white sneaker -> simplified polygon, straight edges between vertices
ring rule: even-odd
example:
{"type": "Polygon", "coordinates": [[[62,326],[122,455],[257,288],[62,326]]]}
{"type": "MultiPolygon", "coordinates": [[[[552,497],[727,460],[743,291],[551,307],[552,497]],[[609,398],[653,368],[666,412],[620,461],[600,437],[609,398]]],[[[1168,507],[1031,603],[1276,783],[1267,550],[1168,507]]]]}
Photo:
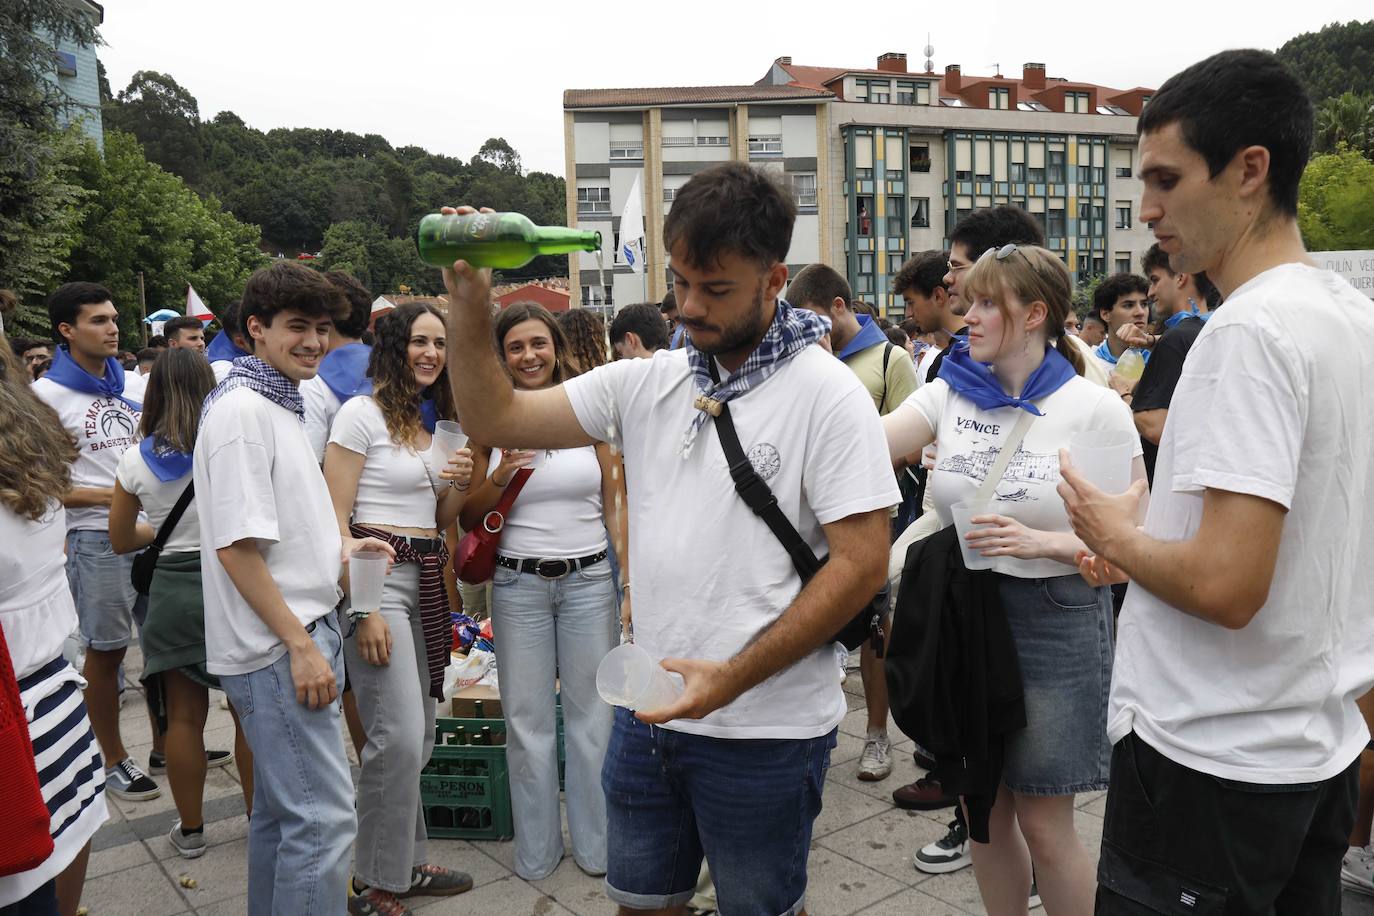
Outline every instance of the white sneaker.
{"type": "Polygon", "coordinates": [[[879,781],[886,778],[891,772],[890,741],[887,734],[877,736],[871,735],[866,739],[858,770],[858,778],[862,781],[879,781]]]}
{"type": "Polygon", "coordinates": [[[1342,860],[1341,879],[1343,886],[1364,894],[1374,895],[1374,845],[1366,847],[1350,847],[1342,860]]]}

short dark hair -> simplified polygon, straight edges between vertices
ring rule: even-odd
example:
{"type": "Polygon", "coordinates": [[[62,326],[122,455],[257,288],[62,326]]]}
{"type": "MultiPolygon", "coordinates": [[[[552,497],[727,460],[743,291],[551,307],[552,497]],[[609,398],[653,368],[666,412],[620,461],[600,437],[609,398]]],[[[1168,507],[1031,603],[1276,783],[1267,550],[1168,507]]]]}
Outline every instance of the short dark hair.
{"type": "Polygon", "coordinates": [[[22,357],[26,351],[39,347],[47,348],[50,352],[53,348],[52,341],[24,337],[22,338],[11,338],[10,343],[12,351],[16,357],[22,357]]]}
{"type": "Polygon", "coordinates": [[[146,343],[147,347],[160,350],[169,348],[165,335],[159,335],[150,336],[146,343]]]}
{"type": "Polygon", "coordinates": [[[826,264],[817,262],[807,266],[797,273],[787,286],[786,299],[792,305],[801,307],[810,306],[823,306],[828,312],[835,298],[841,298],[848,304],[852,299],[852,291],[848,282],[838,271],[826,264]]]}
{"type": "Polygon", "coordinates": [[[896,326],[889,326],[883,330],[889,341],[896,346],[905,347],[910,338],[908,334],[900,327],[896,326]]]}
{"type": "Polygon", "coordinates": [[[1148,275],[1151,270],[1158,269],[1164,270],[1168,275],[1172,276],[1176,273],[1169,263],[1167,255],[1156,242],[1150,246],[1141,258],[1141,266],[1142,272],[1148,275]]]}
{"type": "Polygon", "coordinates": [[[1239,150],[1260,145],[1269,151],[1269,193],[1276,210],[1288,217],[1296,216],[1300,181],[1311,151],[1314,127],[1313,104],[1299,79],[1271,52],[1251,49],[1221,51],[1170,77],[1153,96],[1136,124],[1139,135],[1155,132],[1177,122],[1184,142],[1206,160],[1212,178],[1225,169],[1239,150]]]}
{"type": "Polygon", "coordinates": [[[898,327],[912,339],[923,333],[923,331],[918,320],[914,318],[903,320],[898,327]]]}
{"type": "Polygon", "coordinates": [[[740,162],[725,162],[698,173],[677,192],[664,226],[664,245],[669,252],[680,242],[684,243],[686,261],[700,269],[719,265],[722,256],[729,253],[751,260],[766,268],[785,259],[790,248],[796,210],[792,197],[775,178],[764,171],[740,162]]]}
{"type": "Polygon", "coordinates": [[[221,331],[233,333],[242,333],[239,323],[240,302],[236,300],[224,307],[218,317],[221,331]]]}
{"type": "Polygon", "coordinates": [[[1095,311],[1091,311],[1083,316],[1082,321],[1083,326],[1086,326],[1090,322],[1095,322],[1101,324],[1105,327],[1106,323],[1102,317],[1095,311]]]}
{"type": "Polygon", "coordinates": [[[267,267],[256,270],[247,280],[238,316],[238,330],[251,345],[251,337],[248,332],[248,320],[255,316],[265,325],[270,326],[276,315],[284,311],[292,311],[311,317],[329,317],[334,320],[345,318],[349,313],[350,305],[343,293],[321,273],[292,261],[280,260],[267,267]]]}
{"type": "Polygon", "coordinates": [[[998,206],[975,210],[957,223],[950,235],[950,245],[962,244],[973,261],[990,249],[1010,244],[1044,247],[1044,234],[1038,222],[1028,213],[1019,207],[1008,205],[998,206]]]}
{"type": "Polygon", "coordinates": [[[1118,273],[1103,279],[1097,286],[1093,294],[1093,308],[1096,313],[1110,311],[1121,297],[1134,293],[1148,294],[1149,282],[1143,277],[1128,273],[1118,273]]]}
{"type": "Polygon", "coordinates": [[[614,317],[609,328],[609,338],[613,345],[623,340],[627,334],[633,332],[638,336],[644,348],[650,351],[667,348],[669,340],[665,323],[660,312],[660,307],[650,303],[641,303],[623,307],[614,317]]]}
{"type": "Polygon", "coordinates": [[[139,351],[136,358],[138,363],[153,362],[158,358],[162,351],[147,346],[139,351]]]}
{"type": "Polygon", "coordinates": [[[916,253],[901,268],[892,280],[893,293],[900,297],[907,289],[913,289],[929,299],[937,288],[944,289],[944,278],[948,270],[949,251],[945,250],[929,250],[916,253]]]}
{"type": "Polygon", "coordinates": [[[678,308],[674,289],[670,288],[665,294],[659,305],[660,314],[670,311],[674,311],[678,308]]]}
{"type": "Polygon", "coordinates": [[[167,321],[163,326],[163,334],[168,340],[178,337],[181,330],[203,330],[203,325],[200,319],[188,316],[179,316],[167,321]]]}
{"type": "Polygon", "coordinates": [[[64,340],[58,328],[62,324],[75,324],[80,313],[81,307],[88,304],[99,304],[106,301],[112,301],[112,296],[108,289],[99,284],[82,281],[64,283],[48,295],[46,304],[54,340],[64,340]]]}
{"type": "Polygon", "coordinates": [[[345,271],[339,270],[324,271],[324,277],[341,290],[347,300],[350,308],[348,314],[341,318],[335,318],[335,327],[340,335],[351,338],[360,338],[370,324],[372,303],[375,297],[357,278],[345,271]]]}

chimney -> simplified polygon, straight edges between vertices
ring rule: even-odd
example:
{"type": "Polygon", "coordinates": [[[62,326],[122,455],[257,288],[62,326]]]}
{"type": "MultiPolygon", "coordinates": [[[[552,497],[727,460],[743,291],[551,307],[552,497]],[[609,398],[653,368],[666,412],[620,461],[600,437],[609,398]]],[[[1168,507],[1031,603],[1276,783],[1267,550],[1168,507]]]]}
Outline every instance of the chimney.
{"type": "Polygon", "coordinates": [[[961,88],[961,68],[959,64],[946,65],[944,79],[945,87],[948,91],[958,93],[961,88]]]}
{"type": "Polygon", "coordinates": [[[792,56],[782,56],[775,59],[775,63],[784,66],[792,66],[792,56]]]}
{"type": "Polygon", "coordinates": [[[1040,90],[1046,87],[1046,69],[1044,63],[1028,62],[1023,65],[1023,83],[1028,90],[1040,90]]]}
{"type": "Polygon", "coordinates": [[[903,52],[888,52],[879,56],[877,60],[877,67],[879,71],[903,74],[908,73],[907,64],[907,55],[903,52]]]}

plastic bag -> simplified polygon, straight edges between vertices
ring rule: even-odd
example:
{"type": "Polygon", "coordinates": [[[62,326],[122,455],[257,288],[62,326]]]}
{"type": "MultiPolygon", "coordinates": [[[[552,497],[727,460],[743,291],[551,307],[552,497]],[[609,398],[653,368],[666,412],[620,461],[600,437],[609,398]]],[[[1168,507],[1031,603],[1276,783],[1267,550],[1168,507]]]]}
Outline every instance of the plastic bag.
{"type": "Polygon", "coordinates": [[[452,655],[450,663],[445,670],[444,685],[444,697],[449,700],[459,691],[482,681],[483,677],[495,667],[495,654],[479,648],[474,648],[465,655],[452,655]]]}

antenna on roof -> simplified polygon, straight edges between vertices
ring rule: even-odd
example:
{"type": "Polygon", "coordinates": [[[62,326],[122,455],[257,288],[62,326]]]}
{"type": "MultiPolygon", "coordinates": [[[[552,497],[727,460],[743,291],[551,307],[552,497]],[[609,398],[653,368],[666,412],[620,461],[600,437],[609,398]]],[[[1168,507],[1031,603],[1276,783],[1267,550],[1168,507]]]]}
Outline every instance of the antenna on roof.
{"type": "Polygon", "coordinates": [[[1002,76],[1001,72],[1000,63],[995,62],[988,65],[994,68],[995,77],[999,78],[1002,76]]]}
{"type": "Polygon", "coordinates": [[[922,51],[926,57],[925,64],[926,72],[934,72],[934,64],[933,60],[934,48],[932,43],[930,34],[928,32],[927,39],[927,43],[922,51]]]}

